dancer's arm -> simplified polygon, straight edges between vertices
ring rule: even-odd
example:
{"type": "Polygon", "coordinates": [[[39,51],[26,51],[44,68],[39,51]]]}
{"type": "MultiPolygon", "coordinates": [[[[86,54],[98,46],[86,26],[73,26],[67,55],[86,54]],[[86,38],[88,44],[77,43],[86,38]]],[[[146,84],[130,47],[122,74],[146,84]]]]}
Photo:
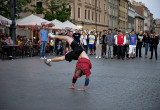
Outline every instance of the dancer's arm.
{"type": "Polygon", "coordinates": [[[77,90],[81,91],[85,91],[86,90],[88,85],[89,85],[89,77],[90,76],[86,77],[84,87],[80,89],[77,90]]]}

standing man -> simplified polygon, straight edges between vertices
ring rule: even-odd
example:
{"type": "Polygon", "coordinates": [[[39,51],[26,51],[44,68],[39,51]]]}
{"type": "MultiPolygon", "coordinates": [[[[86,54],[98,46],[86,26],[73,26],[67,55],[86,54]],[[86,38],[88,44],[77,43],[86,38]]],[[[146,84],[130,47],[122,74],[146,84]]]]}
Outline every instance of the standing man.
{"type": "Polygon", "coordinates": [[[118,57],[117,57],[119,60],[121,55],[123,61],[124,59],[125,61],[124,50],[124,46],[126,43],[126,39],[125,35],[122,34],[121,30],[118,31],[119,33],[116,38],[117,51],[118,57]]]}
{"type": "Polygon", "coordinates": [[[150,43],[151,56],[150,59],[154,58],[153,57],[153,50],[155,50],[155,57],[157,61],[157,47],[159,43],[159,39],[158,36],[155,35],[155,33],[153,34],[151,34],[150,43]]]}
{"type": "Polygon", "coordinates": [[[107,31],[105,30],[103,30],[102,41],[102,56],[105,56],[106,52],[106,45],[104,41],[107,34],[107,31]]]}
{"type": "Polygon", "coordinates": [[[80,39],[81,35],[77,29],[76,29],[75,33],[73,34],[73,38],[79,45],[80,43],[80,39]]]}
{"type": "MultiPolygon", "coordinates": [[[[114,41],[113,52],[114,58],[116,58],[117,54],[117,47],[116,42],[115,43],[114,41]]],[[[118,33],[118,29],[116,28],[114,29],[115,33],[113,33],[114,39],[116,41],[116,40],[118,33]]]]}
{"type": "Polygon", "coordinates": [[[111,34],[111,29],[109,29],[108,32],[107,36],[106,36],[104,41],[106,45],[106,58],[107,60],[110,55],[111,59],[113,59],[113,51],[114,37],[112,33],[111,34]]]}
{"type": "Polygon", "coordinates": [[[138,57],[138,49],[139,51],[139,56],[141,59],[142,55],[141,57],[141,51],[143,38],[143,31],[140,31],[138,35],[137,36],[138,38],[137,39],[136,52],[136,57],[138,57]]]}
{"type": "Polygon", "coordinates": [[[46,29],[46,26],[44,25],[42,25],[42,29],[39,33],[39,42],[41,46],[40,49],[40,59],[44,59],[45,57],[45,49],[47,44],[48,38],[47,37],[48,33],[46,29]]]}
{"type": "Polygon", "coordinates": [[[130,36],[129,37],[129,42],[128,40],[129,44],[129,59],[131,56],[132,53],[132,58],[134,58],[135,51],[137,43],[137,37],[134,33],[134,31],[132,31],[130,36]]]}
{"type": "Polygon", "coordinates": [[[90,55],[94,55],[94,49],[95,47],[94,48],[95,44],[94,46],[95,41],[95,37],[92,31],[89,36],[89,43],[90,55]]]}
{"type": "Polygon", "coordinates": [[[87,38],[87,48],[86,53],[88,54],[89,42],[89,30],[87,28],[86,32],[87,38]]]}

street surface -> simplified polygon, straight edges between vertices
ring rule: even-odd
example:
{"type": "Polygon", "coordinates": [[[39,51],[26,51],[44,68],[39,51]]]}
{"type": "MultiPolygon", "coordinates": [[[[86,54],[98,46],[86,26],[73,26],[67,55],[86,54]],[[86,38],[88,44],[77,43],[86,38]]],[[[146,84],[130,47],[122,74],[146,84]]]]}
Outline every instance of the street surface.
{"type": "MultiPolygon", "coordinates": [[[[84,76],[78,79],[74,90],[69,90],[68,88],[71,84],[71,82],[74,72],[76,61],[69,63],[65,61],[61,62],[52,63],[52,67],[49,67],[44,64],[42,60],[40,60],[38,56],[33,58],[28,57],[11,60],[0,60],[0,110],[160,110],[160,54],[158,58],[157,62],[153,56],[153,60],[143,58],[139,58],[122,61],[123,60],[99,59],[95,59],[95,56],[89,56],[93,67],[92,70],[92,74],[90,78],[90,84],[85,92],[75,90],[83,87],[85,78],[84,76]]],[[[47,57],[49,58],[53,57],[48,55],[47,57]]],[[[158,55],[160,52],[158,50],[158,55]]]]}

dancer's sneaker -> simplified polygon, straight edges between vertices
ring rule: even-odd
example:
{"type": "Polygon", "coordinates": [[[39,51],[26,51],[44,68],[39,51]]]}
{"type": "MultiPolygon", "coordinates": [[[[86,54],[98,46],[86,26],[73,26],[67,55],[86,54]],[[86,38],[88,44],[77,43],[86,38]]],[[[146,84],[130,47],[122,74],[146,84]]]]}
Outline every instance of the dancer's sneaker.
{"type": "Polygon", "coordinates": [[[53,33],[49,33],[48,36],[54,38],[55,38],[55,35],[53,33]]]}
{"type": "Polygon", "coordinates": [[[44,63],[49,66],[51,66],[50,61],[51,63],[50,59],[44,59],[44,63]]]}

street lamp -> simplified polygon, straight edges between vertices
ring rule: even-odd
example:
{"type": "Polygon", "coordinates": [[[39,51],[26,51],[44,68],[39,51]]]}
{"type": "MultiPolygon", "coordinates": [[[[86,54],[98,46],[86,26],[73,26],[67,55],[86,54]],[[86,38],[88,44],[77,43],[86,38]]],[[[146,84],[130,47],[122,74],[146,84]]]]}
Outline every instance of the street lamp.
{"type": "Polygon", "coordinates": [[[16,43],[16,28],[15,24],[16,26],[15,18],[17,15],[17,0],[10,0],[11,12],[11,17],[12,23],[10,27],[10,34],[12,39],[14,43],[15,45],[16,43]]]}

